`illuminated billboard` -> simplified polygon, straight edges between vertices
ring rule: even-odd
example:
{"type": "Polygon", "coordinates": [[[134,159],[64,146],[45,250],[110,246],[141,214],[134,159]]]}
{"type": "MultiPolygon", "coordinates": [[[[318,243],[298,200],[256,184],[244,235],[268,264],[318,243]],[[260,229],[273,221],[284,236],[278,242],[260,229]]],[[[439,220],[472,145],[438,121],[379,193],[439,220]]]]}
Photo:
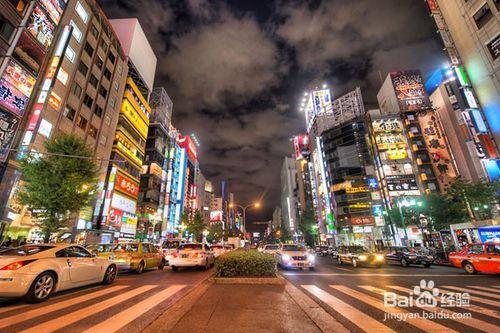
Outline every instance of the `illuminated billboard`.
{"type": "Polygon", "coordinates": [[[399,105],[401,111],[410,111],[419,110],[430,106],[429,98],[425,90],[424,83],[419,70],[409,70],[407,71],[391,72],[390,75],[399,105]]]}
{"type": "Polygon", "coordinates": [[[4,74],[0,79],[0,105],[19,116],[23,115],[27,105],[36,81],[35,77],[25,70],[16,62],[11,58],[5,70],[4,74]]]}
{"type": "Polygon", "coordinates": [[[61,16],[63,12],[66,5],[66,1],[64,0],[39,0],[42,5],[45,9],[52,21],[56,24],[58,24],[61,16]]]}
{"type": "Polygon", "coordinates": [[[387,188],[390,196],[416,196],[420,195],[420,193],[415,176],[413,175],[386,175],[387,188]]]}
{"type": "Polygon", "coordinates": [[[217,210],[215,211],[211,211],[210,214],[210,222],[217,222],[222,221],[222,217],[223,213],[221,210],[217,210]]]}
{"type": "Polygon", "coordinates": [[[403,124],[399,118],[389,118],[387,119],[377,119],[372,122],[372,127],[377,148],[381,152],[386,152],[380,156],[384,160],[396,160],[408,158],[408,153],[406,140],[402,133],[403,124]]]}
{"type": "Polygon", "coordinates": [[[9,112],[5,112],[0,109],[0,161],[5,161],[8,156],[10,147],[14,138],[16,132],[19,125],[20,120],[9,112]]]}
{"type": "Polygon", "coordinates": [[[197,159],[197,148],[195,144],[193,142],[190,136],[186,135],[186,136],[179,135],[177,139],[177,142],[180,147],[186,149],[188,155],[192,161],[196,161],[197,159]]]}
{"type": "Polygon", "coordinates": [[[302,135],[298,135],[293,138],[293,143],[295,155],[295,157],[297,160],[309,155],[309,138],[307,134],[300,134],[302,135]]]}
{"type": "Polygon", "coordinates": [[[306,115],[306,121],[308,130],[310,128],[316,116],[323,114],[333,114],[333,110],[332,99],[331,94],[329,89],[320,90],[314,91],[308,95],[307,99],[305,102],[304,107],[306,115]]]}
{"type": "Polygon", "coordinates": [[[52,42],[55,32],[55,26],[48,17],[40,5],[36,5],[34,8],[27,26],[27,30],[46,48],[48,48],[52,42]]]}
{"type": "Polygon", "coordinates": [[[116,190],[129,195],[136,198],[138,196],[139,192],[139,185],[137,182],[121,173],[118,173],[116,179],[115,186],[115,190],[116,190]]]}

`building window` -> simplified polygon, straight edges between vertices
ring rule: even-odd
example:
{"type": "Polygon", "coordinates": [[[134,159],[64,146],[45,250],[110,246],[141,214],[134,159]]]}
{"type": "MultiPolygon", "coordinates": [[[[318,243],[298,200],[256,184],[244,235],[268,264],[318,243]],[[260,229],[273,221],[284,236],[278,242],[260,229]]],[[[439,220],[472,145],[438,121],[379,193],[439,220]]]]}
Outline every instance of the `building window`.
{"type": "Polygon", "coordinates": [[[103,38],[101,41],[101,46],[105,54],[106,53],[107,53],[109,47],[105,40],[103,38]]]}
{"type": "Polygon", "coordinates": [[[96,75],[91,74],[89,81],[90,84],[95,88],[97,88],[98,83],[98,79],[94,76],[96,75]]]}
{"type": "Polygon", "coordinates": [[[489,21],[493,16],[493,15],[487,3],[485,3],[473,16],[473,18],[475,22],[478,29],[480,29],[489,22],[489,21]]]}
{"type": "Polygon", "coordinates": [[[119,89],[119,83],[120,82],[114,81],[113,85],[115,90],[118,91],[119,89]]]}
{"type": "Polygon", "coordinates": [[[85,130],[87,126],[88,121],[83,116],[79,115],[77,117],[76,124],[78,127],[85,131],[85,130]]]}
{"type": "Polygon", "coordinates": [[[104,122],[108,127],[111,123],[111,119],[110,117],[106,115],[104,121],[104,122]]]}
{"type": "Polygon", "coordinates": [[[93,36],[97,39],[99,34],[98,29],[94,26],[96,25],[92,25],[90,31],[93,36]]]}
{"type": "Polygon", "coordinates": [[[65,109],[63,114],[64,114],[65,117],[72,121],[75,119],[76,111],[76,110],[71,107],[72,106],[66,105],[65,109]]]}
{"type": "Polygon", "coordinates": [[[88,66],[84,64],[81,60],[78,66],[78,70],[82,75],[86,77],[88,72],[88,66]]]}
{"type": "Polygon", "coordinates": [[[108,80],[111,80],[111,72],[106,68],[105,67],[103,74],[108,80]]]}
{"type": "Polygon", "coordinates": [[[500,11],[500,0],[493,0],[493,1],[495,4],[497,10],[500,11]]]}
{"type": "Polygon", "coordinates": [[[89,136],[90,136],[95,139],[96,139],[98,130],[95,126],[91,125],[89,127],[89,133],[88,131],[89,136]]]}
{"type": "Polygon", "coordinates": [[[99,94],[104,98],[106,98],[108,93],[108,90],[106,89],[101,85],[99,89],[99,94]]]}
{"type": "Polygon", "coordinates": [[[102,69],[104,64],[103,60],[102,60],[99,55],[96,60],[96,64],[99,69],[102,69]]]}
{"type": "Polygon", "coordinates": [[[87,94],[86,93],[84,99],[83,103],[89,108],[92,108],[93,103],[93,99],[87,94]]]}
{"type": "Polygon", "coordinates": [[[112,108],[114,108],[116,104],[116,98],[112,97],[114,98],[111,98],[109,103],[112,108]]]}
{"type": "Polygon", "coordinates": [[[71,19],[70,24],[73,28],[72,34],[75,39],[76,39],[78,43],[80,43],[82,38],[82,33],[80,29],[78,27],[76,23],[72,20],[71,19]]]}
{"type": "Polygon", "coordinates": [[[77,3],[75,7],[75,9],[78,14],[84,23],[87,23],[89,16],[82,4],[81,5],[80,1],[77,1],[77,3]]]}
{"type": "Polygon", "coordinates": [[[10,42],[12,36],[14,32],[14,26],[7,21],[3,16],[0,16],[0,36],[6,40],[6,41],[10,42]]]}
{"type": "Polygon", "coordinates": [[[109,57],[109,61],[113,64],[115,63],[116,59],[115,55],[114,54],[110,52],[109,57]]]}
{"type": "Polygon", "coordinates": [[[74,82],[73,83],[71,90],[73,94],[74,95],[79,98],[81,97],[82,89],[78,83],[74,82]]]}
{"type": "Polygon", "coordinates": [[[85,52],[91,57],[92,57],[94,50],[94,48],[87,42],[86,41],[84,48],[85,52]]]}
{"type": "Polygon", "coordinates": [[[69,59],[71,63],[75,63],[74,62],[76,55],[75,51],[68,45],[65,52],[65,56],[69,59]]]}
{"type": "Polygon", "coordinates": [[[103,111],[102,107],[101,107],[98,105],[97,104],[94,110],[94,114],[99,117],[101,118],[103,113],[103,111]]]}
{"type": "Polygon", "coordinates": [[[100,140],[100,144],[104,146],[106,145],[107,141],[107,137],[105,135],[101,135],[100,140]]]}
{"type": "Polygon", "coordinates": [[[121,75],[123,71],[123,68],[120,64],[117,68],[118,73],[121,75]]]}

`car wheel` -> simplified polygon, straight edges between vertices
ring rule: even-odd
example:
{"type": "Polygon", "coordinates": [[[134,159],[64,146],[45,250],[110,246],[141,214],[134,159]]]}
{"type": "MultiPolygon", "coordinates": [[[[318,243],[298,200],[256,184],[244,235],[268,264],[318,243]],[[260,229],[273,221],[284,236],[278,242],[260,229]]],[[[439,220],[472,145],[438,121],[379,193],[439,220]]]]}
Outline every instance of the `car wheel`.
{"type": "Polygon", "coordinates": [[[176,266],[172,266],[171,269],[172,267],[172,271],[176,272],[180,269],[176,266]]]}
{"type": "Polygon", "coordinates": [[[136,269],[136,273],[138,274],[142,274],[144,270],[145,266],[144,260],[143,262],[142,260],[139,264],[138,268],[136,269]]]}
{"type": "Polygon", "coordinates": [[[162,259],[158,267],[158,270],[163,270],[166,264],[165,260],[163,259],[162,259]]]}
{"type": "Polygon", "coordinates": [[[406,267],[410,266],[409,265],[408,261],[404,258],[402,258],[400,262],[401,264],[401,266],[406,267]]]}
{"type": "Polygon", "coordinates": [[[462,265],[466,273],[471,274],[476,274],[477,272],[477,271],[473,265],[472,263],[468,262],[464,262],[462,265]]]}
{"type": "Polygon", "coordinates": [[[358,265],[357,261],[354,257],[352,260],[352,265],[353,267],[357,267],[358,265]]]}
{"type": "Polygon", "coordinates": [[[113,283],[116,277],[117,273],[117,269],[116,265],[110,265],[106,270],[104,275],[102,283],[103,285],[107,285],[113,283]]]}
{"type": "Polygon", "coordinates": [[[342,261],[339,255],[337,258],[337,263],[340,265],[342,265],[342,261]]]}
{"type": "Polygon", "coordinates": [[[26,301],[30,303],[37,303],[45,301],[50,295],[54,289],[55,285],[55,275],[50,272],[44,272],[36,277],[31,286],[26,296],[26,301]]]}
{"type": "Polygon", "coordinates": [[[203,268],[204,270],[208,270],[210,267],[208,259],[207,259],[203,268]]]}

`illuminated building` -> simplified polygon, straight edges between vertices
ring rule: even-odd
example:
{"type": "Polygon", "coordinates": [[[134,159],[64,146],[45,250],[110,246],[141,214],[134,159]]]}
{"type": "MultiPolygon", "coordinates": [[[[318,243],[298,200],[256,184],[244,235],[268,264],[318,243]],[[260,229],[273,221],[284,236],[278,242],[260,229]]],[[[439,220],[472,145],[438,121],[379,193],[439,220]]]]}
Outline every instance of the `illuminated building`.
{"type": "Polygon", "coordinates": [[[459,93],[466,99],[462,114],[466,122],[470,119],[484,124],[484,128],[467,131],[468,142],[473,141],[476,146],[482,146],[481,162],[490,179],[498,179],[500,175],[500,165],[498,145],[500,138],[500,117],[498,116],[500,107],[500,2],[493,0],[476,1],[440,0],[427,0],[428,6],[449,57],[450,63],[446,66],[454,70],[459,84],[459,93]]]}
{"type": "Polygon", "coordinates": [[[293,234],[298,228],[298,208],[297,206],[298,202],[297,193],[298,189],[297,180],[297,167],[296,160],[290,157],[285,157],[283,163],[281,171],[281,198],[283,221],[283,225],[293,234]]]}
{"type": "MultiPolygon", "coordinates": [[[[157,212],[149,206],[142,206],[143,210],[138,210],[138,199],[141,173],[154,173],[161,178],[162,172],[161,167],[153,164],[143,165],[145,157],[145,147],[152,110],[148,102],[149,95],[152,90],[156,64],[156,58],[142,29],[137,19],[110,20],[113,28],[116,32],[125,52],[129,69],[115,133],[108,171],[108,175],[103,194],[99,199],[94,212],[97,222],[96,227],[103,232],[108,231],[118,238],[135,238],[137,233],[140,238],[152,237],[154,225],[149,225],[149,214],[153,215],[157,212]]],[[[162,222],[156,216],[154,222],[162,222]]]]}
{"type": "Polygon", "coordinates": [[[179,233],[179,228],[184,207],[184,202],[186,190],[186,184],[187,162],[188,159],[186,150],[180,147],[176,139],[172,141],[170,169],[169,170],[168,179],[171,179],[171,185],[169,197],[168,219],[167,232],[173,235],[179,233]]]}
{"type": "MultiPolygon", "coordinates": [[[[97,4],[91,0],[67,0],[64,10],[60,6],[66,1],[36,1],[26,29],[21,34],[15,52],[19,55],[20,63],[32,72],[38,72],[39,84],[33,89],[32,98],[23,115],[22,132],[14,146],[20,150],[16,154],[11,154],[8,169],[3,179],[8,189],[15,188],[15,182],[20,176],[16,169],[16,157],[23,157],[28,152],[44,150],[43,143],[58,133],[71,133],[81,137],[94,152],[99,168],[99,184],[102,188],[106,175],[107,163],[101,163],[102,159],[108,159],[111,150],[128,68],[123,50],[108,20],[97,4]],[[43,58],[44,52],[48,58],[43,69],[43,58]]],[[[9,200],[9,207],[3,213],[18,220],[29,221],[25,209],[17,204],[14,200],[9,200]]],[[[89,207],[81,212],[75,227],[82,230],[91,227],[92,213],[89,207]]],[[[9,193],[1,189],[2,195],[9,193]]]]}

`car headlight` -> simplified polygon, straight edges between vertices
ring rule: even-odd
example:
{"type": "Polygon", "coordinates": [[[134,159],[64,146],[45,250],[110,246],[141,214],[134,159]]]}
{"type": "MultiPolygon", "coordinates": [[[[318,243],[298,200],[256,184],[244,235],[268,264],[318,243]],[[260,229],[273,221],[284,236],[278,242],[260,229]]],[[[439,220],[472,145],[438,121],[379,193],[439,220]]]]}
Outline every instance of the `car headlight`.
{"type": "Polygon", "coordinates": [[[384,256],[379,254],[380,255],[376,255],[375,258],[377,261],[383,261],[384,260],[384,256]]]}
{"type": "Polygon", "coordinates": [[[308,256],[308,260],[311,261],[315,261],[315,256],[313,254],[309,254],[308,256]]]}
{"type": "Polygon", "coordinates": [[[283,260],[287,261],[291,259],[291,257],[290,256],[286,254],[282,254],[282,260],[283,260]]]}
{"type": "Polygon", "coordinates": [[[361,261],[365,261],[367,258],[367,256],[365,255],[361,255],[357,258],[361,261]]]}

